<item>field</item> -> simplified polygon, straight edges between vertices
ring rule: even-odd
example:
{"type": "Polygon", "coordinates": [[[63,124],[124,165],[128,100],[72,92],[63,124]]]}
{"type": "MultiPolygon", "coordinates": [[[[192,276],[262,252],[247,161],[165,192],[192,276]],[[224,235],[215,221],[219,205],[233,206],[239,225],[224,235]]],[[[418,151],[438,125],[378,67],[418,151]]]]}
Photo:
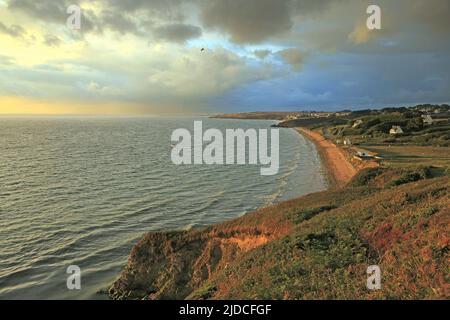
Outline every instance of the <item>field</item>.
{"type": "Polygon", "coordinates": [[[377,146],[365,145],[364,148],[381,156],[387,164],[395,166],[424,165],[422,166],[436,166],[448,168],[450,167],[450,147],[415,146],[395,146],[397,145],[389,146],[377,146]]]}

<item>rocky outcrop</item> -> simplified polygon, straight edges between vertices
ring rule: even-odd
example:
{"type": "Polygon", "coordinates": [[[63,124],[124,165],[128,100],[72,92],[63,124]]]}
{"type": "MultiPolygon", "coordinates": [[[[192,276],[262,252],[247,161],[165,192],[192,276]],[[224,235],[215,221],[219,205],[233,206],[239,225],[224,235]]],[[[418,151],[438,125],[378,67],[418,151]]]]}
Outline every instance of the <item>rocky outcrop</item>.
{"type": "MultiPolygon", "coordinates": [[[[183,299],[207,280],[213,272],[226,268],[229,262],[233,261],[242,253],[262,245],[273,239],[286,233],[289,228],[286,224],[281,228],[268,228],[263,225],[259,227],[245,226],[234,223],[226,223],[200,231],[196,230],[173,232],[147,233],[132,250],[127,265],[119,278],[112,286],[109,291],[110,297],[114,299],[183,299]]],[[[249,220],[244,217],[242,220],[249,220]]]]}

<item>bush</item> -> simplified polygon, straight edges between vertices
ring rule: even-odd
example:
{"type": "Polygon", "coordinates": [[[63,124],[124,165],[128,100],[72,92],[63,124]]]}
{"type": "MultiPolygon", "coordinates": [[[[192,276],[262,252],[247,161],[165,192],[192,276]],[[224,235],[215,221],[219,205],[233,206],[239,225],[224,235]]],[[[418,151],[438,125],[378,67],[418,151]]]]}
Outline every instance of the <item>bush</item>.
{"type": "Polygon", "coordinates": [[[297,211],[297,216],[294,222],[298,224],[304,221],[309,220],[315,216],[325,211],[328,211],[337,208],[336,206],[324,206],[316,208],[310,209],[304,209],[298,212],[297,211]]]}
{"type": "Polygon", "coordinates": [[[371,181],[376,177],[382,174],[384,171],[383,169],[378,167],[379,168],[368,168],[361,171],[357,173],[350,183],[351,186],[356,187],[363,186],[367,186],[369,183],[371,181]]]}
{"type": "Polygon", "coordinates": [[[402,185],[407,183],[414,182],[421,180],[426,179],[431,177],[431,168],[427,167],[426,168],[422,168],[412,171],[405,172],[401,177],[391,182],[388,186],[392,187],[402,185]]]}

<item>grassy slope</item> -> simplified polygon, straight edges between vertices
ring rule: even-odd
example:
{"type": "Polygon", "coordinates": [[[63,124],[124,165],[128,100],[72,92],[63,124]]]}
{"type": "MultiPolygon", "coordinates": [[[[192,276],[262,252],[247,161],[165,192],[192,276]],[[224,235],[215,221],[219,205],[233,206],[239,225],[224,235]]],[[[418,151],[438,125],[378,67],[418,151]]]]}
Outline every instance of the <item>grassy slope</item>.
{"type": "Polygon", "coordinates": [[[191,294],[190,298],[241,299],[346,299],[399,298],[405,299],[420,298],[449,298],[449,255],[450,217],[448,191],[449,187],[448,177],[415,182],[392,188],[376,191],[365,188],[349,188],[336,194],[322,193],[309,196],[293,204],[290,210],[274,210],[273,214],[284,215],[297,224],[290,234],[245,254],[226,269],[214,275],[203,287],[191,294]],[[376,264],[381,267],[383,286],[382,291],[370,291],[365,288],[367,265],[376,264]],[[335,209],[322,211],[325,203],[335,209]],[[211,293],[205,297],[205,288],[211,293]],[[359,193],[359,199],[352,199],[359,193]],[[312,205],[310,198],[315,198],[312,205]]]}
{"type": "Polygon", "coordinates": [[[416,298],[448,298],[450,294],[448,261],[449,257],[450,212],[449,207],[449,177],[412,181],[427,178],[423,173],[413,174],[397,169],[369,169],[360,172],[347,188],[312,194],[249,214],[241,218],[199,231],[147,234],[133,250],[128,265],[110,292],[113,298],[140,298],[243,299],[279,299],[416,298]],[[367,291],[366,286],[366,267],[373,264],[381,265],[383,288],[379,291],[367,291]]]}

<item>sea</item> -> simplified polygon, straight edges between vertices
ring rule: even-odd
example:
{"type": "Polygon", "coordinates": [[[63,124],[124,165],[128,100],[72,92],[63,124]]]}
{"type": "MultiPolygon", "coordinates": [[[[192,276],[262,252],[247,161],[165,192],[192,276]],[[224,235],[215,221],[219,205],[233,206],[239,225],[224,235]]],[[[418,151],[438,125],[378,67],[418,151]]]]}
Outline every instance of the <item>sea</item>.
{"type": "Polygon", "coordinates": [[[107,299],[105,292],[125,266],[130,251],[144,233],[153,231],[186,230],[203,227],[239,217],[259,208],[328,188],[320,159],[314,145],[292,129],[280,129],[280,169],[278,175],[262,176],[259,165],[174,165],[171,160],[171,134],[175,129],[186,128],[192,132],[195,120],[202,120],[204,129],[215,128],[220,130],[241,128],[268,129],[275,121],[256,120],[212,119],[205,117],[150,117],[50,116],[0,117],[0,299],[107,299]],[[67,284],[68,266],[79,266],[81,273],[80,289],[69,290],[67,284]]]}

